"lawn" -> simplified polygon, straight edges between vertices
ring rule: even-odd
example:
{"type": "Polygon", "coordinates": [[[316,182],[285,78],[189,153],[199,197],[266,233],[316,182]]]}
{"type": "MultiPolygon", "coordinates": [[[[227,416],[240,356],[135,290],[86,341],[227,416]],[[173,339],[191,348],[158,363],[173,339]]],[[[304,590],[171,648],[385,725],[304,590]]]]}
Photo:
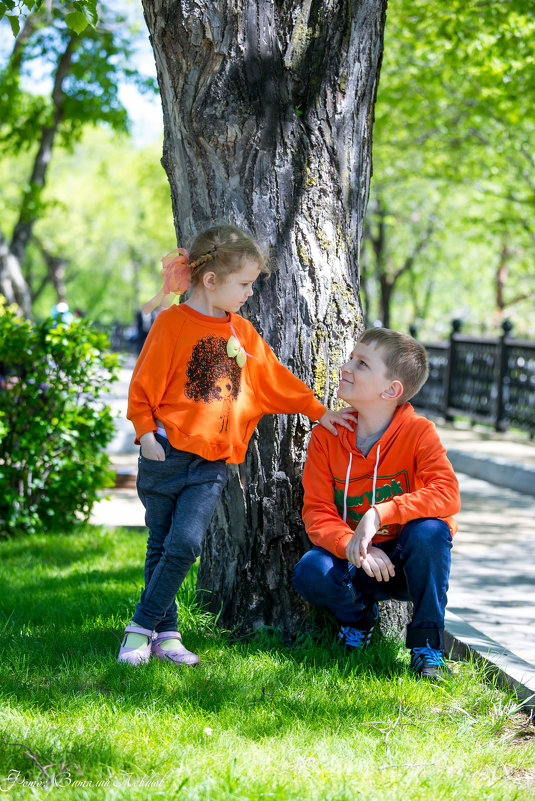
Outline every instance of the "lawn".
{"type": "Polygon", "coordinates": [[[495,685],[476,664],[453,664],[453,678],[438,685],[416,679],[410,672],[405,648],[380,639],[361,655],[346,656],[327,634],[304,638],[292,649],[285,648],[274,633],[266,632],[253,641],[237,641],[217,628],[210,617],[195,609],[192,579],[181,593],[181,626],[187,646],[202,656],[200,668],[180,668],[154,661],[138,669],[116,663],[118,638],[134,607],[141,586],[145,536],[141,530],[87,527],[69,536],[29,537],[0,542],[0,567],[3,590],[0,605],[0,626],[4,636],[0,672],[1,723],[0,788],[8,798],[101,799],[300,799],[402,801],[472,799],[535,799],[535,729],[527,715],[517,709],[515,698],[495,685]]]}

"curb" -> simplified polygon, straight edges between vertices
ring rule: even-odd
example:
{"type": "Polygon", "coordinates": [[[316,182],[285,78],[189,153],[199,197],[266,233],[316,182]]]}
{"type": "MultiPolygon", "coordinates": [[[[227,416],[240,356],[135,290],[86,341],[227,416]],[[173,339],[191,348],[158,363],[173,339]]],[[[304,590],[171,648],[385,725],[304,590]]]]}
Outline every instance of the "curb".
{"type": "Polygon", "coordinates": [[[466,474],[474,478],[483,480],[495,485],[509,488],[528,495],[535,496],[535,469],[527,465],[519,465],[511,460],[487,455],[471,454],[454,448],[447,448],[447,456],[452,465],[455,472],[466,474]]]}
{"type": "Polygon", "coordinates": [[[487,666],[502,687],[514,690],[523,708],[535,708],[535,666],[517,656],[461,619],[456,615],[446,610],[445,621],[445,651],[450,653],[450,658],[457,660],[465,660],[473,655],[487,666]]]}

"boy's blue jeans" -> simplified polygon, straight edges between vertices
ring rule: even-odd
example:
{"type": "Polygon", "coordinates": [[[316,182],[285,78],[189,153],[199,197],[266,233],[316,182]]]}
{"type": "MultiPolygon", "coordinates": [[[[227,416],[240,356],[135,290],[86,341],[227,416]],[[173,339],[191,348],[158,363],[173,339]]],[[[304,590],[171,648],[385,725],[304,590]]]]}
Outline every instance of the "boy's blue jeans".
{"type": "Polygon", "coordinates": [[[396,569],[396,574],[386,582],[369,577],[363,570],[317,546],[305,554],[296,566],[293,581],[294,587],[310,604],[328,608],[342,625],[358,628],[369,628],[373,623],[375,601],[391,599],[413,601],[413,618],[407,629],[406,644],[408,648],[421,647],[427,644],[436,649],[443,649],[443,629],[451,560],[452,539],[448,525],[444,521],[433,518],[424,518],[411,521],[405,525],[396,539],[376,544],[388,554],[396,569]]]}
{"type": "Polygon", "coordinates": [[[140,455],[138,463],[137,487],[139,496],[146,510],[145,521],[149,530],[145,566],[145,587],[135,611],[133,618],[138,625],[159,632],[176,630],[178,623],[176,601],[176,594],[191,566],[200,554],[203,538],[224,485],[226,474],[226,463],[222,461],[208,461],[196,455],[174,449],[167,439],[157,434],[156,438],[164,449],[166,456],[165,461],[150,460],[140,455]]]}

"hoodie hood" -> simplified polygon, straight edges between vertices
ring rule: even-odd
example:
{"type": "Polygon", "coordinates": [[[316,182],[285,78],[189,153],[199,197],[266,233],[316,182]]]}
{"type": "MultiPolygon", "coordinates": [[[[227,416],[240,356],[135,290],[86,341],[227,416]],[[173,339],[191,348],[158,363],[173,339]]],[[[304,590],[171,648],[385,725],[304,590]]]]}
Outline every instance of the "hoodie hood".
{"type": "Polygon", "coordinates": [[[342,427],[339,428],[338,438],[341,446],[353,455],[357,455],[360,459],[364,459],[374,463],[376,459],[376,450],[379,445],[383,455],[387,452],[395,440],[401,427],[406,425],[412,419],[418,419],[419,416],[416,414],[411,404],[407,402],[396,408],[393,416],[387,428],[381,436],[376,444],[371,449],[366,458],[357,447],[356,442],[356,430],[351,431],[342,427]]]}

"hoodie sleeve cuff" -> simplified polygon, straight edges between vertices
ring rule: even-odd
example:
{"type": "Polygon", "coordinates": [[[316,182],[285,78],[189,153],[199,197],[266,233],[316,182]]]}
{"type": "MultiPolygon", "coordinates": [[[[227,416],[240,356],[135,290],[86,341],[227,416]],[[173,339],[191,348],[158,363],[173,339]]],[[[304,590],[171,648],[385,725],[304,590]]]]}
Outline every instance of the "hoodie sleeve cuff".
{"type": "Polygon", "coordinates": [[[151,431],[156,433],[157,428],[152,416],[140,415],[130,418],[135,430],[136,435],[135,444],[140,444],[139,440],[142,435],[151,431]]]}
{"type": "Polygon", "coordinates": [[[314,422],[319,420],[328,409],[322,404],[314,397],[313,397],[310,403],[303,409],[302,413],[314,422]]]}
{"type": "Polygon", "coordinates": [[[342,559],[346,559],[346,550],[347,546],[353,535],[353,532],[351,532],[341,536],[336,543],[335,548],[335,555],[342,559]]]}
{"type": "Polygon", "coordinates": [[[379,517],[380,526],[384,526],[400,522],[396,503],[392,500],[373,505],[379,517]]]}

